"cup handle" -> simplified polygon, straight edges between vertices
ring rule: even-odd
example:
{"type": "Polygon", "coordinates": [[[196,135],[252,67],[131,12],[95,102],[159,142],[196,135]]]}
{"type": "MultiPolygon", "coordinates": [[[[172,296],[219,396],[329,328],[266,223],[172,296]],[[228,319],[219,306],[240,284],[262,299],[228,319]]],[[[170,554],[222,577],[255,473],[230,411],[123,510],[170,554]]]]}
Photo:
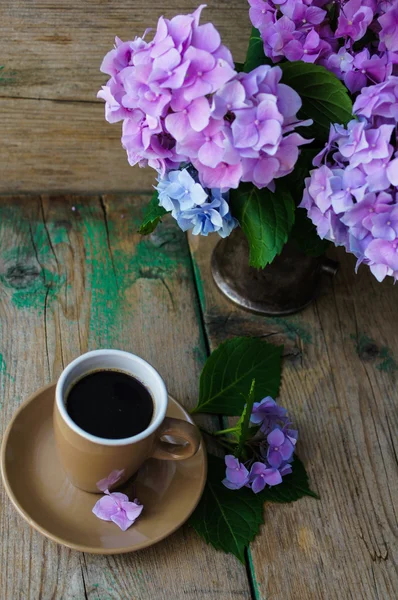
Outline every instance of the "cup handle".
{"type": "Polygon", "coordinates": [[[199,448],[201,441],[201,436],[196,426],[186,421],[170,417],[166,417],[156,433],[156,439],[152,457],[162,460],[184,460],[190,458],[195,455],[199,448]],[[165,442],[161,438],[167,435],[183,439],[187,444],[182,445],[165,442]]]}

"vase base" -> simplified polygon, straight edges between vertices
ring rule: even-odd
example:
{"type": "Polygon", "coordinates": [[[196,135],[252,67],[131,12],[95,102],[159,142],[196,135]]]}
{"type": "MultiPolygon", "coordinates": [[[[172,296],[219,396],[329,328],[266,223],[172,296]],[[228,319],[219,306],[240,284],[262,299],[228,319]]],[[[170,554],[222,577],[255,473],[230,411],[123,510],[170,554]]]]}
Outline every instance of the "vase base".
{"type": "Polygon", "coordinates": [[[300,255],[288,245],[272,264],[261,270],[255,269],[249,266],[249,252],[247,242],[242,233],[237,230],[230,237],[220,241],[213,250],[211,261],[211,270],[214,281],[219,290],[230,300],[244,310],[271,317],[284,316],[296,313],[302,310],[316,298],[320,285],[322,272],[334,276],[338,269],[338,263],[324,257],[317,258],[300,255]]]}

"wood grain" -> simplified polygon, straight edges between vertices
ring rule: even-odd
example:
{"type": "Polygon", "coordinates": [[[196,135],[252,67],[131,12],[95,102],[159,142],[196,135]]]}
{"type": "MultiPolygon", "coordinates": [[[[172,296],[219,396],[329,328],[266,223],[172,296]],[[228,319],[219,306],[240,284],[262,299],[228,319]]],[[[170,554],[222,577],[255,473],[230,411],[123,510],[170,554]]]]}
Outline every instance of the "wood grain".
{"type": "MultiPolygon", "coordinates": [[[[84,351],[101,347],[115,347],[135,352],[153,364],[164,378],[170,392],[188,408],[196,404],[199,374],[206,355],[205,341],[201,329],[190,258],[185,237],[173,222],[168,223],[148,239],[142,239],[136,232],[145,198],[128,196],[47,196],[0,198],[0,430],[2,434],[13,413],[27,395],[58,376],[65,364],[84,351]]],[[[0,497],[0,600],[183,600],[193,600],[197,598],[249,599],[250,591],[245,569],[235,558],[218,553],[208,546],[187,525],[154,547],[138,553],[112,557],[87,555],[68,550],[49,541],[30,528],[12,507],[1,485],[0,497]]]]}
{"type": "MultiPolygon", "coordinates": [[[[0,192],[60,190],[94,192],[149,189],[153,182],[153,174],[129,167],[125,153],[120,146],[121,124],[110,125],[104,122],[103,103],[96,100],[96,93],[107,78],[99,69],[103,56],[112,48],[116,34],[123,39],[131,39],[142,34],[147,27],[154,27],[160,15],[172,16],[192,12],[199,3],[186,0],[150,3],[139,0],[135,2],[122,2],[118,0],[72,0],[62,3],[46,0],[26,2],[22,0],[2,0],[0,7],[0,64],[5,66],[12,77],[0,86],[0,129],[2,133],[2,147],[0,151],[0,192]]],[[[222,1],[213,2],[203,14],[203,21],[213,21],[220,31],[225,44],[229,45],[237,61],[242,61],[247,46],[249,31],[248,3],[244,0],[222,1]]]]}
{"type": "Polygon", "coordinates": [[[325,280],[321,294],[314,304],[298,315],[282,318],[267,318],[244,312],[225,299],[214,285],[209,268],[211,252],[217,240],[191,237],[190,242],[207,333],[211,349],[225,339],[238,335],[254,335],[286,346],[280,400],[288,409],[299,429],[298,453],[307,467],[313,488],[320,494],[321,500],[305,499],[290,505],[265,505],[265,526],[251,547],[249,558],[253,569],[253,584],[257,600],[318,600],[322,599],[387,600],[396,598],[398,587],[398,545],[397,541],[398,477],[397,460],[398,440],[398,323],[396,317],[398,290],[389,280],[379,285],[365,266],[355,276],[354,270],[355,260],[343,252],[335,252],[342,265],[336,280],[325,280]]]}

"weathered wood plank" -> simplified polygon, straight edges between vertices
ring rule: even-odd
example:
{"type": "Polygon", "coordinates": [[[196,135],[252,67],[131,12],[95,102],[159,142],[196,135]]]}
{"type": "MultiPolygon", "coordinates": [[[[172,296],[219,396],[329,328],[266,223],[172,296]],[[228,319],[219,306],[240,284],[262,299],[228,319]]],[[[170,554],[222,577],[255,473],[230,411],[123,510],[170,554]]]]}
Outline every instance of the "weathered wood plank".
{"type": "MultiPolygon", "coordinates": [[[[206,354],[204,339],[200,327],[188,247],[184,236],[173,223],[168,223],[149,239],[143,239],[136,233],[144,197],[119,197],[37,196],[0,198],[0,389],[1,393],[0,432],[4,430],[17,406],[34,390],[57,377],[65,364],[84,351],[100,347],[117,347],[135,352],[154,364],[164,378],[171,393],[189,408],[196,403],[199,373],[206,354]]],[[[245,569],[232,557],[217,553],[186,526],[153,548],[137,553],[113,557],[84,555],[56,545],[31,529],[12,507],[1,485],[0,496],[0,600],[72,600],[194,599],[198,598],[249,599],[250,592],[245,569]]]]}
{"type": "Polygon", "coordinates": [[[0,148],[0,192],[62,190],[99,193],[116,189],[121,190],[150,190],[155,181],[155,172],[151,169],[133,168],[128,164],[126,154],[120,143],[121,125],[116,124],[112,126],[104,121],[103,108],[99,103],[69,102],[0,98],[0,125],[3,143],[0,148]]]}
{"type": "Polygon", "coordinates": [[[341,599],[370,600],[395,599],[398,587],[398,554],[397,531],[398,495],[397,443],[398,423],[397,381],[398,369],[398,325],[396,317],[398,291],[389,280],[379,285],[364,266],[355,276],[353,257],[341,252],[335,252],[342,265],[335,281],[325,281],[320,297],[301,314],[284,318],[266,318],[241,311],[221,295],[213,283],[209,267],[211,251],[217,240],[191,237],[190,242],[210,347],[215,348],[221,340],[237,335],[256,335],[277,343],[285,342],[285,357],[280,402],[288,408],[300,433],[298,451],[308,470],[314,489],[320,493],[321,501],[306,499],[291,505],[266,505],[263,532],[252,545],[250,555],[257,600],[297,600],[341,599]]]}
{"type": "MultiPolygon", "coordinates": [[[[125,40],[143,35],[146,28],[155,27],[159,16],[164,15],[169,18],[177,14],[187,14],[194,11],[200,3],[188,0],[148,3],[143,0],[136,1],[133,5],[115,0],[71,0],[62,4],[49,0],[27,3],[23,0],[2,0],[0,12],[0,64],[4,64],[14,75],[13,80],[1,89],[0,96],[48,99],[94,101],[98,90],[106,78],[99,70],[103,55],[113,47],[115,35],[125,40]]],[[[203,22],[212,21],[220,31],[224,43],[230,47],[237,61],[242,60],[248,41],[249,24],[248,5],[246,1],[236,0],[222,0],[210,4],[203,14],[203,22]]]]}
{"type": "MultiPolygon", "coordinates": [[[[171,17],[176,14],[192,12],[198,3],[185,0],[149,4],[141,0],[133,5],[115,0],[72,0],[60,4],[51,0],[27,3],[22,0],[2,0],[0,8],[0,64],[5,65],[12,78],[0,86],[0,129],[2,133],[2,143],[0,151],[0,192],[59,190],[82,192],[138,190],[149,189],[153,182],[153,173],[129,167],[125,154],[120,145],[121,126],[105,124],[102,102],[96,100],[96,93],[107,77],[98,70],[104,55],[112,46],[116,35],[123,39],[131,39],[142,34],[147,27],[154,27],[161,13],[171,17]]],[[[224,42],[230,46],[237,61],[242,60],[246,49],[249,31],[248,4],[241,0],[223,1],[211,4],[204,14],[204,21],[213,21],[220,30],[224,42]]]]}

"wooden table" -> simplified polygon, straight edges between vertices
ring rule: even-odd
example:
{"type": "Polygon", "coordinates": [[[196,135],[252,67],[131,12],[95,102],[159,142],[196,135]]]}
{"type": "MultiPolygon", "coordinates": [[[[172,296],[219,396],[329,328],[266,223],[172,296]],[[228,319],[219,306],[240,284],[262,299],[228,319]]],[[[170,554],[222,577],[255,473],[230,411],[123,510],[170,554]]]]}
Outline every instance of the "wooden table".
{"type": "Polygon", "coordinates": [[[378,285],[365,267],[355,277],[352,260],[340,252],[341,270],[334,281],[325,281],[320,298],[299,315],[286,318],[264,318],[241,311],[224,299],[210,280],[209,257],[216,238],[193,238],[188,241],[171,219],[163,224],[150,238],[141,238],[136,232],[146,196],[41,196],[4,196],[0,202],[0,337],[1,431],[26,396],[57,377],[66,364],[81,353],[94,348],[115,347],[135,352],[154,364],[164,378],[171,393],[189,408],[196,404],[199,374],[209,348],[215,348],[222,340],[238,335],[253,335],[286,345],[281,400],[293,416],[300,432],[299,453],[322,500],[305,499],[291,505],[266,505],[264,527],[248,553],[246,569],[233,557],[214,551],[187,525],[153,548],[134,554],[106,557],[81,554],[53,544],[31,529],[13,509],[1,487],[0,522],[0,600],[214,599],[299,600],[337,599],[382,600],[395,598],[398,587],[397,571],[396,514],[398,498],[396,461],[397,425],[398,326],[395,315],[398,290],[388,282],[378,285]]]}
{"type": "MultiPolygon", "coordinates": [[[[398,325],[396,316],[398,288],[387,282],[379,285],[364,266],[356,277],[352,257],[336,251],[342,267],[335,280],[325,281],[320,298],[297,316],[275,319],[258,317],[239,310],[222,297],[210,279],[209,260],[216,238],[186,239],[173,222],[167,222],[147,240],[135,233],[154,178],[150,170],[130,169],[120,145],[120,128],[103,122],[103,106],[94,98],[104,78],[98,70],[102,57],[111,46],[115,34],[127,40],[155,23],[158,15],[192,11],[197,4],[187,0],[156,3],[101,0],[36,1],[2,0],[0,8],[0,60],[12,78],[0,87],[0,235],[0,435],[22,401],[37,388],[57,378],[64,365],[82,352],[99,347],[115,347],[133,351],[154,364],[166,381],[170,392],[188,408],[196,405],[199,374],[207,354],[224,339],[239,335],[253,335],[286,345],[281,400],[289,409],[300,429],[299,453],[322,500],[305,499],[291,505],[266,505],[264,527],[248,552],[246,568],[231,556],[214,551],[187,526],[152,548],[138,553],[112,557],[84,555],[56,545],[32,530],[14,511],[0,485],[0,600],[227,600],[236,598],[262,600],[389,600],[398,597],[397,549],[398,476],[397,471],[398,325]]],[[[243,59],[249,28],[246,0],[216,0],[204,14],[204,20],[213,20],[238,61],[243,59]]]]}

